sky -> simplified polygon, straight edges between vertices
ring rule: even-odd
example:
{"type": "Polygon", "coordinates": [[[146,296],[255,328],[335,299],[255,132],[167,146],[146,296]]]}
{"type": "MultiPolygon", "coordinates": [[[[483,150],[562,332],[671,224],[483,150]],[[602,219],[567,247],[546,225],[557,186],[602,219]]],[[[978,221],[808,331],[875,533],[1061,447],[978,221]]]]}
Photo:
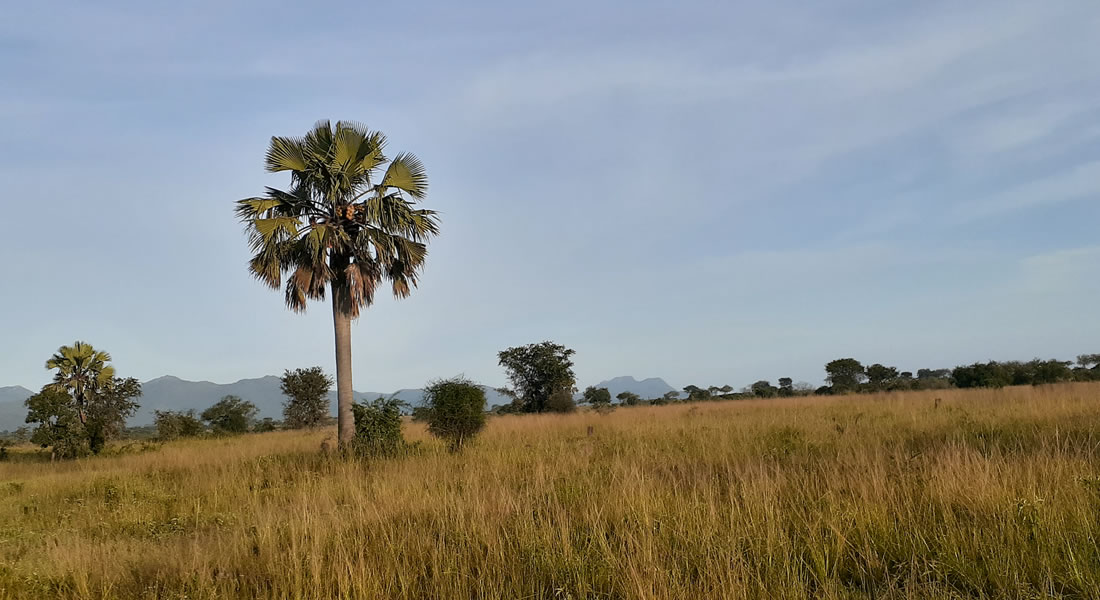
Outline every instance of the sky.
{"type": "Polygon", "coordinates": [[[1100,350],[1100,62],[1095,58],[1100,4],[1092,0],[744,2],[739,1],[319,3],[199,2],[40,2],[13,3],[0,21],[0,315],[0,384],[36,388],[50,380],[43,363],[60,345],[83,339],[111,353],[119,373],[145,380],[165,375],[224,383],[314,364],[334,370],[331,310],[321,303],[298,315],[246,272],[247,246],[233,203],[289,180],[263,171],[269,137],[301,135],[319,119],[360,121],[387,134],[391,151],[412,151],[426,163],[431,187],[423,206],[441,211],[442,233],[433,243],[419,289],[407,300],[380,299],[353,325],[355,389],[388,392],[460,373],[492,386],[506,383],[495,354],[507,347],[550,339],[573,348],[580,387],[617,376],[662,377],[673,385],[743,385],[786,376],[817,384],[829,359],[849,356],[913,371],[995,359],[1063,358],[1100,350]]]}

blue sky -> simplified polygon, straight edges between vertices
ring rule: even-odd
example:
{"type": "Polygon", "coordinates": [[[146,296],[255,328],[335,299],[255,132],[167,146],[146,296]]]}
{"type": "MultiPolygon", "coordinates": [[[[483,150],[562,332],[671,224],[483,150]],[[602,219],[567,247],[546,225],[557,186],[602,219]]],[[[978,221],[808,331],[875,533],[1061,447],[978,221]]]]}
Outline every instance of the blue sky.
{"type": "Polygon", "coordinates": [[[320,118],[359,120],[388,134],[392,150],[412,150],[426,163],[432,187],[426,205],[442,212],[443,234],[434,242],[421,286],[408,301],[381,300],[354,327],[355,388],[386,391],[460,373],[493,385],[505,382],[494,356],[505,347],[552,338],[575,349],[581,386],[618,375],[661,376],[674,385],[746,385],[759,378],[821,381],[826,361],[845,355],[913,370],[990,359],[1059,357],[1100,351],[1100,118],[1099,3],[1010,1],[659,2],[607,3],[563,1],[552,3],[253,3],[23,2],[6,8],[0,31],[0,174],[5,232],[0,238],[0,385],[40,386],[49,379],[43,362],[60,345],[81,338],[112,352],[120,373],[146,379],[166,374],[223,382],[317,364],[333,369],[331,314],[324,304],[298,316],[246,273],[247,246],[232,203],[287,180],[263,173],[262,160],[270,135],[299,135],[320,118]]]}

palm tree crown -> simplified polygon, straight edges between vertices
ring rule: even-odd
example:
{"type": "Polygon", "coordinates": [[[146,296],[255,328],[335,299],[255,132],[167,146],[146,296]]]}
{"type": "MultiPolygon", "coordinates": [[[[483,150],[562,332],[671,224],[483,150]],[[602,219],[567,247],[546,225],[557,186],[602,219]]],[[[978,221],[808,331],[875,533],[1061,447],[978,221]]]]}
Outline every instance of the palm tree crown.
{"type": "Polygon", "coordinates": [[[112,357],[106,352],[95,350],[93,346],[85,342],[77,341],[72,346],[62,346],[46,363],[46,369],[57,369],[54,379],[54,385],[71,393],[77,405],[81,422],[86,422],[85,408],[91,395],[105,386],[114,378],[115,370],[109,363],[112,357]]]}
{"type": "Polygon", "coordinates": [[[292,184],[286,191],[268,187],[266,195],[238,201],[236,212],[248,233],[253,256],[248,266],[255,277],[274,289],[282,287],[285,274],[285,302],[294,311],[304,311],[308,299],[324,300],[327,288],[331,291],[335,341],[339,442],[345,449],[354,436],[351,347],[351,320],[357,318],[362,307],[372,304],[378,284],[389,280],[395,297],[405,298],[415,286],[427,254],[426,240],[439,232],[436,212],[414,206],[427,195],[427,179],[423,164],[413,155],[401,152],[389,160],[384,153],[386,137],[355,123],[321,121],[302,138],[272,137],[265,161],[268,172],[290,171],[292,184]]]}
{"type": "Polygon", "coordinates": [[[427,255],[426,240],[439,231],[435,211],[415,208],[415,202],[426,197],[427,179],[423,165],[413,154],[401,153],[388,160],[384,153],[385,136],[354,123],[320,121],[303,138],[273,137],[265,160],[268,172],[291,171],[291,187],[286,191],[268,187],[266,195],[237,202],[237,214],[248,230],[253,255],[249,269],[260,281],[278,290],[286,273],[285,294],[287,306],[296,311],[304,311],[307,299],[325,299],[326,286],[334,283],[347,290],[347,310],[354,319],[362,307],[372,304],[377,284],[388,279],[397,298],[408,296],[427,255]]]}

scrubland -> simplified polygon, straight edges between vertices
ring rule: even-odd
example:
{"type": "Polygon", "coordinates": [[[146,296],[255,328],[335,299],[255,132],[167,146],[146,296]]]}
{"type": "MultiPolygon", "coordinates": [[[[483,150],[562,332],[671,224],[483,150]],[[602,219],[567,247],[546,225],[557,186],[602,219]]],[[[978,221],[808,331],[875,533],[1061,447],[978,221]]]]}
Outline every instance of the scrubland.
{"type": "Polygon", "coordinates": [[[611,413],[493,417],[478,440],[454,455],[415,423],[406,424],[406,437],[420,444],[406,457],[381,460],[350,460],[320,453],[321,442],[333,431],[279,432],[220,439],[115,446],[110,455],[50,464],[25,448],[0,466],[0,598],[63,598],[221,599],[230,598],[696,599],[711,598],[1099,598],[1100,587],[1100,383],[995,390],[918,392],[879,396],[817,397],[621,408],[611,413]]]}

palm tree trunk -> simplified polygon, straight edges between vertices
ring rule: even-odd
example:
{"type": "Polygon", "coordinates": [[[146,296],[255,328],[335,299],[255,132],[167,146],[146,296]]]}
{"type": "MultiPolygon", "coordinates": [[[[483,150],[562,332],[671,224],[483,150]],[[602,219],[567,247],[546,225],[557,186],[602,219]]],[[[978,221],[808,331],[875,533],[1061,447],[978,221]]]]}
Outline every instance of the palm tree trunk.
{"type": "Polygon", "coordinates": [[[332,280],[332,300],[335,341],[337,395],[338,407],[337,411],[338,423],[338,442],[341,450],[348,449],[355,433],[354,420],[352,410],[353,400],[351,334],[351,317],[350,294],[345,281],[341,275],[346,265],[336,265],[337,258],[333,257],[333,270],[340,274],[332,280]]]}

